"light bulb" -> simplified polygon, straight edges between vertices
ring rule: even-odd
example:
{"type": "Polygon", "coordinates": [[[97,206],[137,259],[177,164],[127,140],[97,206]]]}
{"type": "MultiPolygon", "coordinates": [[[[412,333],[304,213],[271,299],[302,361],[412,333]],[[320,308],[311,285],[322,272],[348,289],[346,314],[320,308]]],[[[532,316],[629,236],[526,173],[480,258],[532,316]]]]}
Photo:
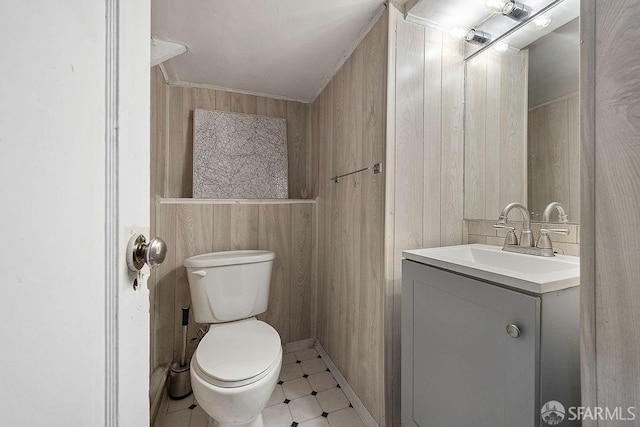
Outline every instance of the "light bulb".
{"type": "Polygon", "coordinates": [[[494,49],[498,52],[505,52],[509,49],[509,45],[505,42],[498,42],[494,45],[494,49]]]}
{"type": "Polygon", "coordinates": [[[552,20],[552,17],[548,15],[542,15],[535,18],[532,23],[533,28],[538,29],[536,30],[541,30],[547,27],[551,24],[552,20]]]}
{"type": "Polygon", "coordinates": [[[489,43],[491,40],[491,35],[485,32],[474,29],[470,29],[467,33],[465,37],[466,41],[471,43],[480,45],[489,43]]]}
{"type": "Polygon", "coordinates": [[[466,36],[467,32],[467,30],[460,28],[453,28],[452,30],[451,28],[450,34],[452,37],[459,38],[463,38],[466,36]]]}
{"type": "Polygon", "coordinates": [[[485,3],[485,10],[490,13],[499,13],[501,12],[505,2],[504,0],[487,0],[485,3]]]}

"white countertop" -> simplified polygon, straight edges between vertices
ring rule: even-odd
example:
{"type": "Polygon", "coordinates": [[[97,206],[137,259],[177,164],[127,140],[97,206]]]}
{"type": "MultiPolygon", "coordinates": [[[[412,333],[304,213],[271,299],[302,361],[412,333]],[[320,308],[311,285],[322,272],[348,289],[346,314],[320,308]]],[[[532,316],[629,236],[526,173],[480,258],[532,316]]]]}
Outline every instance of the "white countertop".
{"type": "Polygon", "coordinates": [[[580,258],[575,256],[559,255],[552,257],[543,257],[502,251],[502,247],[480,244],[454,246],[420,249],[403,251],[403,256],[409,260],[487,281],[497,283],[507,287],[536,294],[541,294],[577,286],[580,282],[580,258]]]}

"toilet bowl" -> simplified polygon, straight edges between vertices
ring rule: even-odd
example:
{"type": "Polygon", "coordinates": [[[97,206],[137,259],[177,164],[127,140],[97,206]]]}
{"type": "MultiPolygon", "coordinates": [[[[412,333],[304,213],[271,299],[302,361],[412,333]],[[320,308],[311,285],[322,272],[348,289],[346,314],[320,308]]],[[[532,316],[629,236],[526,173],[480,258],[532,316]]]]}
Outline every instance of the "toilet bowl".
{"type": "Polygon", "coordinates": [[[279,334],[274,328],[254,317],[266,310],[272,262],[276,255],[269,251],[234,251],[206,254],[186,259],[184,263],[187,270],[195,318],[196,322],[211,324],[209,331],[200,342],[191,360],[191,382],[194,395],[198,403],[211,418],[209,422],[209,427],[263,427],[262,411],[266,405],[277,383],[282,363],[282,348],[279,334]]]}

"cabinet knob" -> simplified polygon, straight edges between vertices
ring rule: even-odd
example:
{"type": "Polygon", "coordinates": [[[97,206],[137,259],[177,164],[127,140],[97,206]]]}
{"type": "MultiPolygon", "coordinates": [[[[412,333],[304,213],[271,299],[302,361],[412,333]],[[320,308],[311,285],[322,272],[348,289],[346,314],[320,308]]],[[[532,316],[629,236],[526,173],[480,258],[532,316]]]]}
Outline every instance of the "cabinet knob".
{"type": "Polygon", "coordinates": [[[521,331],[519,327],[517,325],[513,324],[509,324],[508,326],[507,324],[506,330],[507,334],[513,338],[517,338],[521,335],[521,331]]]}

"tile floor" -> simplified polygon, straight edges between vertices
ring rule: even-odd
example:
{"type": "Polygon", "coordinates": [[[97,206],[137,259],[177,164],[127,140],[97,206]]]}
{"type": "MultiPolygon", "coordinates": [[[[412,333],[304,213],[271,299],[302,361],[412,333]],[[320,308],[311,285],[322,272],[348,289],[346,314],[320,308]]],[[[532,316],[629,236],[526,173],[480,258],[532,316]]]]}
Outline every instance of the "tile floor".
{"type": "MultiPolygon", "coordinates": [[[[279,381],[263,413],[265,427],[283,427],[287,426],[308,427],[324,426],[339,427],[353,427],[364,426],[354,409],[320,356],[314,348],[284,354],[279,381]]],[[[170,400],[165,413],[158,416],[154,427],[207,427],[208,416],[191,396],[179,401],[170,400]]]]}

